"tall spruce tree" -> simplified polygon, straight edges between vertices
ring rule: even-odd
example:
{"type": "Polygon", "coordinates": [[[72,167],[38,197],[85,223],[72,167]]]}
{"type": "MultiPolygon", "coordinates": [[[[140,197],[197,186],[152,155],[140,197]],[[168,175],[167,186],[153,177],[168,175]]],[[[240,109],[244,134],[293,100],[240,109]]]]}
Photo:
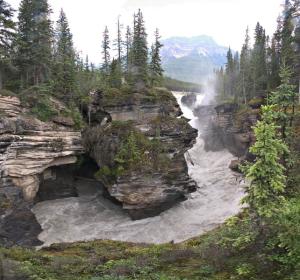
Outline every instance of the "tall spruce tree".
{"type": "Polygon", "coordinates": [[[74,98],[74,94],[76,90],[76,58],[75,51],[73,45],[73,41],[67,18],[65,12],[61,9],[57,24],[55,34],[54,64],[53,76],[55,92],[57,92],[59,97],[68,102],[72,101],[74,98]]]}
{"type": "Polygon", "coordinates": [[[142,12],[139,9],[138,12],[134,17],[134,29],[132,49],[132,63],[131,72],[133,79],[134,86],[138,91],[146,87],[148,83],[148,55],[147,38],[147,34],[145,28],[145,24],[142,12]]]}
{"type": "Polygon", "coordinates": [[[114,42],[115,47],[117,52],[118,58],[117,56],[118,62],[121,66],[122,60],[123,47],[122,30],[123,26],[122,25],[120,22],[120,17],[119,15],[117,22],[117,37],[115,41],[114,42]]]}
{"type": "Polygon", "coordinates": [[[16,63],[19,68],[21,76],[22,87],[33,85],[37,85],[41,83],[46,82],[50,79],[50,74],[52,54],[53,33],[50,18],[50,9],[47,0],[22,0],[20,5],[18,19],[18,28],[16,44],[16,49],[17,53],[16,58],[16,63]]]}
{"type": "Polygon", "coordinates": [[[277,106],[277,110],[274,115],[276,116],[281,128],[281,137],[285,140],[288,136],[288,130],[292,127],[295,114],[296,99],[297,95],[296,91],[296,87],[291,83],[292,73],[291,69],[287,66],[283,66],[280,71],[281,84],[278,87],[276,91],[272,92],[270,99],[271,103],[277,106]]]}
{"type": "Polygon", "coordinates": [[[295,79],[298,87],[299,101],[300,104],[300,23],[299,23],[296,28],[295,31],[295,50],[294,63],[295,79]]]}
{"type": "Polygon", "coordinates": [[[266,47],[267,40],[264,29],[258,22],[255,29],[255,41],[252,53],[251,59],[252,93],[252,97],[262,96],[261,97],[265,96],[267,88],[267,82],[266,47]]]}
{"type": "Polygon", "coordinates": [[[15,28],[15,24],[13,20],[13,13],[14,11],[9,4],[2,0],[0,0],[0,91],[3,87],[3,82],[5,73],[12,67],[11,61],[12,55],[12,44],[15,33],[14,34],[15,28]]]}
{"type": "Polygon", "coordinates": [[[125,67],[126,77],[128,81],[130,79],[129,75],[130,73],[130,69],[132,65],[132,47],[133,39],[131,30],[129,26],[127,26],[126,33],[125,46],[126,50],[125,67]]]}
{"type": "Polygon", "coordinates": [[[280,83],[279,71],[280,67],[280,52],[279,45],[277,41],[275,35],[272,39],[271,43],[271,47],[269,49],[269,73],[268,77],[270,89],[275,89],[280,83]]]}
{"type": "Polygon", "coordinates": [[[287,0],[285,4],[285,8],[283,17],[283,21],[282,28],[280,36],[281,36],[281,64],[290,67],[291,69],[293,68],[294,56],[294,50],[293,46],[294,40],[293,34],[294,30],[293,17],[293,8],[290,2],[290,1],[287,0]]]}
{"type": "Polygon", "coordinates": [[[230,47],[229,48],[226,56],[227,58],[227,62],[225,67],[225,71],[226,77],[225,75],[226,85],[226,93],[227,97],[233,97],[234,93],[234,78],[235,66],[233,54],[230,47]]]}
{"type": "Polygon", "coordinates": [[[242,48],[240,58],[240,73],[239,77],[240,85],[240,92],[241,92],[244,104],[246,104],[249,99],[249,93],[251,90],[251,74],[250,69],[251,51],[250,42],[249,29],[247,28],[245,37],[245,41],[242,48]]]}
{"type": "Polygon", "coordinates": [[[155,35],[155,41],[151,48],[151,60],[149,68],[150,68],[150,76],[151,84],[152,86],[156,85],[160,85],[162,80],[163,74],[163,69],[161,63],[160,51],[163,46],[160,41],[160,38],[159,31],[157,28],[155,31],[154,37],[155,35]]]}
{"type": "Polygon", "coordinates": [[[103,61],[102,65],[102,69],[106,75],[108,75],[110,70],[110,43],[108,27],[106,26],[104,31],[103,34],[102,49],[103,61]]]}
{"type": "Polygon", "coordinates": [[[246,191],[246,196],[242,201],[248,205],[250,209],[255,215],[260,225],[261,220],[270,218],[279,213],[285,200],[283,195],[285,190],[286,178],[284,175],[285,168],[281,163],[281,156],[288,151],[287,146],[278,138],[277,133],[278,128],[275,124],[274,114],[272,106],[262,106],[262,118],[260,122],[259,120],[254,128],[256,139],[255,144],[250,148],[250,152],[256,156],[255,162],[248,165],[244,168],[246,177],[250,180],[250,184],[246,191]]]}
{"type": "Polygon", "coordinates": [[[86,55],[84,67],[84,71],[87,73],[90,72],[90,68],[89,57],[90,56],[86,55]]]}
{"type": "Polygon", "coordinates": [[[110,66],[110,70],[109,81],[110,87],[120,89],[122,84],[122,71],[121,66],[118,60],[119,59],[113,59],[111,64],[110,66]]]}

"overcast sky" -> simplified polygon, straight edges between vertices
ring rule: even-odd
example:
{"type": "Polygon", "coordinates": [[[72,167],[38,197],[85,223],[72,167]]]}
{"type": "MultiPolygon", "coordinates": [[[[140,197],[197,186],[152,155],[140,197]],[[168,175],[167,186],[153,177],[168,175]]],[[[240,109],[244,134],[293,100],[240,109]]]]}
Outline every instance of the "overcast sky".
{"type": "MultiPolygon", "coordinates": [[[[283,0],[87,0],[83,1],[71,0],[48,0],[51,6],[53,11],[52,19],[56,21],[59,10],[63,8],[67,15],[74,38],[75,45],[78,51],[82,51],[83,56],[88,53],[91,60],[98,64],[101,60],[101,38],[105,25],[108,25],[112,37],[115,33],[116,21],[119,14],[125,26],[132,23],[132,15],[139,7],[143,11],[146,23],[147,31],[150,37],[150,41],[155,28],[158,27],[163,38],[167,38],[173,36],[195,36],[204,34],[212,36],[220,45],[229,46],[238,51],[243,43],[246,26],[250,26],[251,34],[257,21],[263,25],[268,34],[272,34],[276,27],[276,20],[282,9],[283,0]]],[[[21,0],[5,0],[9,3],[16,9],[17,9],[21,0]]]]}

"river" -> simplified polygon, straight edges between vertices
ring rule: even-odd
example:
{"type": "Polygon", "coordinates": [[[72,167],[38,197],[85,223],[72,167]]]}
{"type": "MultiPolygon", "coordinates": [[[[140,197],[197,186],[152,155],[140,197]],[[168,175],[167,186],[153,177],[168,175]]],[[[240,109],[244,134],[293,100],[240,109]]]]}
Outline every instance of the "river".
{"type": "MultiPolygon", "coordinates": [[[[174,96],[177,98],[185,117],[191,119],[190,124],[200,131],[196,143],[186,156],[190,175],[197,183],[200,188],[185,201],[179,204],[155,217],[136,221],[132,221],[122,209],[97,194],[40,202],[32,209],[43,230],[38,238],[47,246],[54,243],[82,241],[101,239],[105,239],[134,242],[153,243],[180,242],[201,234],[214,228],[225,221],[229,217],[238,213],[241,207],[239,203],[243,195],[243,187],[237,179],[237,175],[227,167],[234,156],[226,150],[215,152],[206,152],[201,134],[203,129],[201,124],[193,114],[192,110],[181,103],[182,93],[174,92],[174,96]]],[[[198,93],[197,98],[198,105],[203,101],[204,95],[198,93]]]]}

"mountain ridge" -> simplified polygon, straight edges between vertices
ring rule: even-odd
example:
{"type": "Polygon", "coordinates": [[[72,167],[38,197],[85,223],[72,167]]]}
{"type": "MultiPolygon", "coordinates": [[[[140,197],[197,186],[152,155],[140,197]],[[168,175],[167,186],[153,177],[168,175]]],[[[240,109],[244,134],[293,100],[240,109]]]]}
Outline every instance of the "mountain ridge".
{"type": "Polygon", "coordinates": [[[211,36],[205,35],[200,35],[191,37],[175,36],[162,40],[163,47],[161,53],[163,66],[165,70],[165,75],[174,79],[195,83],[200,83],[204,81],[206,77],[211,75],[214,69],[218,68],[224,65],[226,61],[226,55],[228,48],[220,45],[211,36]]]}

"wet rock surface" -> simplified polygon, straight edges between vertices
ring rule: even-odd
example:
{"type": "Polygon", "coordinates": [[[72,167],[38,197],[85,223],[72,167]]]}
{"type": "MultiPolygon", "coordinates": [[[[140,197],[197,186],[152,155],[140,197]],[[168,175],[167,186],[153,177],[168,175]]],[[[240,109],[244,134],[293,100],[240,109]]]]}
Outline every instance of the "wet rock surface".
{"type": "MultiPolygon", "coordinates": [[[[181,104],[182,111],[187,119],[192,119],[190,124],[199,130],[199,135],[196,140],[196,144],[185,155],[190,178],[197,182],[198,187],[196,191],[190,194],[188,199],[176,204],[171,208],[154,217],[138,220],[132,220],[122,208],[122,205],[113,203],[106,199],[101,195],[87,195],[51,201],[45,201],[36,205],[33,210],[44,231],[38,237],[43,241],[45,246],[55,243],[87,240],[104,239],[127,241],[138,243],[155,243],[180,242],[206,232],[218,226],[228,218],[238,213],[241,209],[240,200],[244,196],[243,181],[238,173],[232,172],[228,167],[230,161],[236,158],[225,149],[218,151],[208,151],[204,149],[205,143],[201,135],[204,131],[203,123],[193,116],[192,110],[181,104]]],[[[174,93],[180,105],[181,93],[174,93]]],[[[199,104],[203,96],[198,96],[199,104]]],[[[137,210],[135,213],[144,213],[137,210]]]]}
{"type": "Polygon", "coordinates": [[[122,145],[122,137],[127,133],[123,131],[134,129],[149,139],[155,139],[159,141],[163,156],[168,160],[168,166],[164,168],[156,168],[147,164],[138,170],[134,170],[118,176],[111,182],[106,182],[106,187],[110,195],[121,203],[123,207],[133,219],[140,219],[154,216],[171,207],[177,203],[186,199],[186,195],[197,190],[196,183],[188,176],[188,170],[184,155],[194,144],[197,136],[197,130],[191,127],[186,119],[177,119],[181,112],[176,100],[171,93],[163,89],[158,89],[158,94],[163,94],[163,98],[152,96],[152,98],[137,93],[133,94],[133,98],[123,102],[117,99],[114,107],[112,100],[108,101],[101,97],[101,93],[95,94],[90,116],[95,124],[96,116],[101,116],[96,125],[86,130],[84,134],[86,150],[97,163],[99,167],[109,166],[112,170],[115,166],[115,158],[122,145]],[[117,123],[120,127],[120,122],[123,123],[122,128],[113,126],[117,123]]]}
{"type": "Polygon", "coordinates": [[[187,105],[185,106],[193,107],[197,100],[197,97],[195,93],[188,93],[182,97],[181,100],[182,104],[187,105]]]}
{"type": "MultiPolygon", "coordinates": [[[[240,158],[240,162],[244,160],[250,160],[254,158],[248,152],[249,148],[255,141],[254,133],[252,128],[259,118],[259,108],[240,108],[235,104],[224,104],[216,106],[200,106],[193,111],[199,119],[199,121],[206,122],[203,137],[205,141],[205,149],[208,151],[218,151],[227,148],[231,153],[240,158]]],[[[236,172],[237,163],[235,162],[231,165],[236,172]]]]}
{"type": "MultiPolygon", "coordinates": [[[[94,93],[91,104],[83,110],[84,117],[90,128],[85,131],[85,141],[88,131],[95,131],[90,140],[94,149],[86,150],[90,156],[85,155],[87,164],[79,164],[80,168],[75,164],[79,156],[85,153],[81,133],[75,129],[73,120],[68,117],[58,116],[46,122],[40,121],[30,113],[28,109],[22,106],[20,100],[16,97],[0,96],[0,171],[0,244],[8,246],[18,245],[25,246],[36,246],[41,244],[37,237],[42,229],[35,216],[32,212],[32,208],[37,203],[47,202],[51,204],[55,201],[71,198],[90,196],[94,197],[105,196],[122,205],[122,211],[126,210],[133,219],[138,219],[154,216],[168,209],[177,203],[186,199],[186,195],[196,190],[196,184],[189,176],[184,154],[195,142],[197,131],[189,125],[186,119],[177,119],[181,114],[180,108],[172,94],[164,89],[158,89],[159,98],[155,95],[148,95],[137,93],[122,98],[110,99],[98,93],[94,93]],[[160,130],[159,140],[164,147],[164,157],[168,157],[169,164],[166,168],[155,171],[151,169],[150,164],[145,170],[143,165],[138,172],[130,172],[118,177],[113,183],[108,184],[94,178],[95,173],[103,166],[112,164],[122,142],[120,137],[116,134],[105,133],[113,122],[125,123],[129,121],[133,122],[132,126],[149,140],[158,136],[156,131],[160,130]]],[[[60,102],[51,98],[51,102],[63,110],[64,105],[60,102]]]]}
{"type": "Polygon", "coordinates": [[[40,244],[37,238],[38,233],[40,233],[41,228],[31,210],[34,201],[39,190],[40,183],[45,179],[47,171],[55,166],[68,165],[76,162],[77,156],[83,152],[83,147],[81,143],[81,133],[69,127],[70,123],[66,126],[56,124],[52,122],[43,122],[30,115],[26,108],[22,107],[20,100],[16,97],[0,96],[0,199],[0,244],[10,245],[14,244],[28,246],[40,244]]]}

